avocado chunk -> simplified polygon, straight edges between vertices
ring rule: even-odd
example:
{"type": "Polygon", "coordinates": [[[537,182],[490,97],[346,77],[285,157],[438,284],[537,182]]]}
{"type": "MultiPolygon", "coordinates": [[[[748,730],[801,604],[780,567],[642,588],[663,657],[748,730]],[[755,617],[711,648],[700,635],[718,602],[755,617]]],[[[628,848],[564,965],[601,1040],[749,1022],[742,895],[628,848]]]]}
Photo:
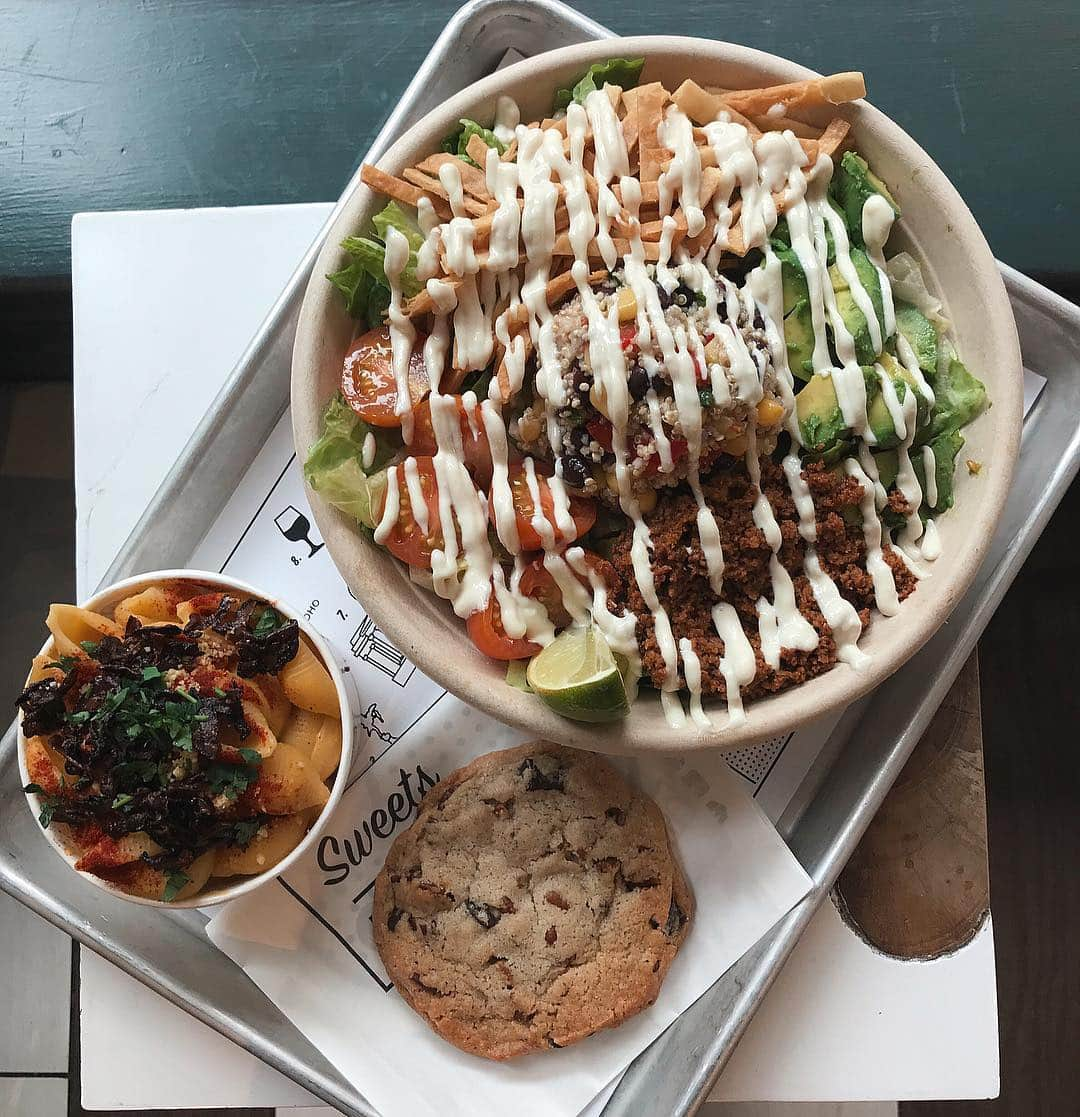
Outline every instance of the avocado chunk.
{"type": "Polygon", "coordinates": [[[866,200],[876,193],[885,198],[896,216],[900,217],[900,208],[884,183],[870,169],[866,160],[857,154],[849,151],[842,158],[839,166],[835,170],[829,189],[830,196],[837,202],[844,217],[852,242],[861,247],[864,243],[862,233],[862,213],[866,200]]]}
{"type": "MultiPolygon", "coordinates": [[[[881,382],[876,370],[872,368],[864,369],[868,397],[867,414],[868,424],[879,448],[890,448],[899,445],[901,440],[896,430],[894,421],[881,388],[881,382]]],[[[902,405],[907,389],[906,382],[899,378],[890,377],[898,399],[902,405]]]]}
{"type": "MultiPolygon", "coordinates": [[[[857,304],[846,280],[837,266],[833,265],[828,271],[836,297],[837,308],[844,323],[854,339],[856,359],[862,365],[872,364],[878,355],[872,340],[869,325],[863,312],[857,304]]],[[[859,281],[870,297],[880,328],[881,335],[884,339],[884,315],[880,277],[875,266],[862,249],[852,248],[850,254],[859,281]]]]}
{"type": "Polygon", "coordinates": [[[836,460],[846,450],[846,440],[849,433],[842,414],[831,375],[814,374],[795,397],[796,411],[801,436],[805,449],[812,454],[827,461],[836,460]]]}
{"type": "Polygon", "coordinates": [[[781,266],[783,297],[783,309],[785,316],[800,302],[809,302],[809,292],[806,277],[797,255],[791,247],[782,246],[773,248],[781,266]]]}
{"type": "MultiPolygon", "coordinates": [[[[930,410],[929,401],[922,391],[914,374],[890,353],[885,352],[881,354],[878,362],[881,366],[893,380],[894,386],[899,381],[915,393],[917,402],[916,421],[916,430],[923,430],[929,418],[930,410]]],[[[904,395],[898,386],[897,393],[902,404],[904,395]]]]}
{"type": "Polygon", "coordinates": [[[811,308],[808,300],[804,299],[796,304],[784,319],[784,331],[787,350],[789,367],[793,375],[801,380],[808,380],[813,370],[812,359],[815,341],[811,308]]]}
{"type": "Polygon", "coordinates": [[[878,473],[879,482],[886,491],[890,490],[895,484],[898,474],[898,455],[896,449],[891,449],[872,453],[878,473]]]}
{"type": "Polygon", "coordinates": [[[912,451],[912,463],[924,496],[922,508],[930,512],[943,513],[953,506],[955,465],[956,458],[965,441],[959,431],[952,430],[940,435],[929,444],[934,453],[936,493],[936,502],[930,505],[926,482],[924,456],[921,450],[912,451]]]}
{"type": "Polygon", "coordinates": [[[917,307],[897,299],[895,306],[896,330],[905,338],[914,353],[920,369],[931,382],[937,371],[938,355],[938,337],[936,328],[917,307]]]}

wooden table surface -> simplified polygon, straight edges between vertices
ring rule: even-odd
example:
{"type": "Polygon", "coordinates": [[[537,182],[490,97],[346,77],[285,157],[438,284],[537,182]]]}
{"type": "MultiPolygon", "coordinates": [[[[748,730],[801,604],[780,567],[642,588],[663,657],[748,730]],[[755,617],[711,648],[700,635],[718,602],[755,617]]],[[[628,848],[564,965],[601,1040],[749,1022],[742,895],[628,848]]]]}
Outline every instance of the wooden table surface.
{"type": "MultiPolygon", "coordinates": [[[[69,272],[69,217],[76,211],[332,200],[460,0],[0,0],[0,276],[57,276],[69,272]]],[[[1072,212],[1080,200],[1080,152],[1073,121],[1080,50],[1080,4],[1075,0],[904,0],[866,0],[845,4],[824,0],[686,0],[676,5],[650,0],[577,0],[579,9],[621,33],[682,33],[735,41],[787,56],[818,70],[864,69],[872,100],[921,142],[969,202],[997,255],[1025,272],[1077,270],[1080,230],[1072,212]]]]}

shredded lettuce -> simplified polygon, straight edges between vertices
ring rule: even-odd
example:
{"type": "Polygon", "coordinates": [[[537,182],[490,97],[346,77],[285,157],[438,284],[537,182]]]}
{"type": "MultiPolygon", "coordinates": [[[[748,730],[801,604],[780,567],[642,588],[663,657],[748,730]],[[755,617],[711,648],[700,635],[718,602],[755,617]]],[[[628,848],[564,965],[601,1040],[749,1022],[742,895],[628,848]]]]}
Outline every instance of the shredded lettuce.
{"type": "Polygon", "coordinates": [[[393,200],[371,220],[377,236],[348,236],[340,245],[352,257],[346,268],[325,276],[343,295],[348,314],[373,328],[383,323],[390,296],[389,285],[384,269],[385,235],[389,227],[397,228],[409,240],[410,256],[400,279],[402,292],[407,298],[415,295],[422,287],[416,276],[416,253],[423,241],[423,236],[415,222],[393,200]]]}
{"type": "Polygon", "coordinates": [[[424,241],[424,236],[415,220],[408,214],[394,201],[390,201],[383,210],[372,218],[372,223],[379,238],[385,243],[387,229],[391,227],[395,228],[405,236],[412,252],[417,252],[424,241]]]}
{"type": "Polygon", "coordinates": [[[901,252],[886,261],[886,273],[891,285],[894,297],[916,306],[938,329],[939,334],[946,332],[950,326],[950,322],[941,312],[943,304],[927,288],[920,266],[916,260],[907,253],[901,252]]]}
{"type": "Polygon", "coordinates": [[[467,146],[472,135],[478,135],[488,147],[497,149],[501,156],[506,150],[506,146],[497,138],[492,130],[468,118],[460,118],[458,127],[443,140],[441,150],[459,157],[474,166],[479,166],[467,153],[467,146]]]}
{"type": "Polygon", "coordinates": [[[644,63],[644,58],[613,58],[601,63],[593,64],[573,87],[560,89],[556,92],[552,111],[562,111],[572,102],[583,103],[588,94],[602,88],[606,84],[616,85],[628,90],[637,86],[644,63]]]}
{"type": "Polygon", "coordinates": [[[335,396],[328,405],[323,420],[323,434],[311,447],[304,465],[304,476],[308,484],[326,500],[367,527],[374,528],[377,523],[377,514],[387,483],[384,466],[397,448],[379,440],[370,476],[362,467],[363,443],[372,429],[351,410],[339,396],[335,396]]]}

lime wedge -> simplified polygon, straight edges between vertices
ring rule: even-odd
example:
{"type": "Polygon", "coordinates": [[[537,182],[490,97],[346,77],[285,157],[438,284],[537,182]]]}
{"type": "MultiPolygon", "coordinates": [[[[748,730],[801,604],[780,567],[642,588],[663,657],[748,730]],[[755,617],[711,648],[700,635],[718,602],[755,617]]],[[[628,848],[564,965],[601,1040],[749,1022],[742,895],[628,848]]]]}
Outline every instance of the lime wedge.
{"type": "Polygon", "coordinates": [[[621,671],[609,646],[601,633],[594,626],[567,629],[531,660],[527,672],[527,682],[551,708],[564,717],[586,722],[605,722],[619,719],[628,713],[629,705],[621,671]]]}

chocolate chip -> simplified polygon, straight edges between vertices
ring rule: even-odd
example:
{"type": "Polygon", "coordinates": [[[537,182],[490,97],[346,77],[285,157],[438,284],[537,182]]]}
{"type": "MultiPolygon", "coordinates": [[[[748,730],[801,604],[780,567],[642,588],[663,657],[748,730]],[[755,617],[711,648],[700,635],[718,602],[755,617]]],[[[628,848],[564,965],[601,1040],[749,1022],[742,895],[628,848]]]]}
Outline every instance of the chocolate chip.
{"type": "Polygon", "coordinates": [[[545,940],[548,945],[554,945],[557,940],[557,932],[556,928],[553,924],[547,930],[545,934],[545,940]]]}
{"type": "Polygon", "coordinates": [[[550,890],[545,895],[545,901],[550,904],[564,911],[569,910],[570,904],[560,893],[554,890],[550,890]]]}
{"type": "Polygon", "coordinates": [[[652,968],[652,972],[655,973],[659,971],[660,965],[660,961],[658,958],[654,963],[652,968]]]}
{"type": "Polygon", "coordinates": [[[504,895],[497,906],[499,911],[505,914],[511,914],[516,912],[516,907],[513,902],[509,897],[504,895]]]}
{"type": "Polygon", "coordinates": [[[593,862],[594,867],[601,872],[618,872],[621,868],[621,862],[615,857],[610,856],[604,858],[598,859],[593,862]]]}
{"type": "Polygon", "coordinates": [[[526,789],[530,791],[564,791],[563,772],[561,768],[556,767],[549,773],[542,770],[533,758],[526,758],[518,768],[518,773],[524,777],[526,789]]]}
{"type": "Polygon", "coordinates": [[[527,1024],[531,1023],[537,1012],[526,1013],[520,1010],[516,1010],[513,1016],[513,1020],[518,1023],[527,1024]]]}
{"type": "Polygon", "coordinates": [[[641,890],[656,887],[659,883],[658,878],[648,878],[638,881],[623,878],[623,887],[628,891],[641,890]]]}
{"type": "Polygon", "coordinates": [[[498,909],[491,905],[470,900],[465,900],[464,907],[470,916],[485,929],[491,929],[497,924],[502,914],[498,909]]]}
{"type": "Polygon", "coordinates": [[[554,1040],[549,1034],[546,1038],[548,1045],[553,1049],[561,1049],[563,1045],[554,1040]]]}
{"type": "Polygon", "coordinates": [[[674,897],[672,897],[669,908],[668,916],[664,928],[664,932],[667,937],[672,937],[682,928],[686,921],[686,916],[674,897]]]}
{"type": "Polygon", "coordinates": [[[613,806],[608,808],[605,812],[606,817],[614,821],[616,825],[622,827],[625,823],[626,819],[626,815],[625,811],[618,807],[613,806]]]}
{"type": "Polygon", "coordinates": [[[394,932],[398,923],[405,914],[402,909],[395,907],[389,912],[387,919],[387,927],[390,932],[394,932]]]}

